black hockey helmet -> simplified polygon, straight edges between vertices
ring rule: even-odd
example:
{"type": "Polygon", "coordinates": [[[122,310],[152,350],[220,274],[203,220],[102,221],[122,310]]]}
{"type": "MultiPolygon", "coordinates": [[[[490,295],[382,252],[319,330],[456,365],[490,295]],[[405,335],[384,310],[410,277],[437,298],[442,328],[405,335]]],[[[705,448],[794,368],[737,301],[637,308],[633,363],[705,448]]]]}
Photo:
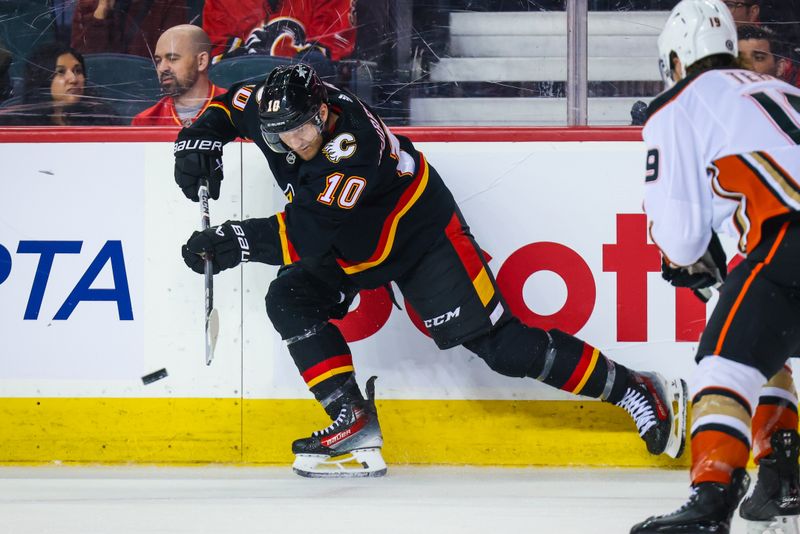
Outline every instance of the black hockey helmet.
{"type": "Polygon", "coordinates": [[[327,101],[327,92],[324,85],[312,67],[302,63],[279,66],[272,70],[263,84],[258,107],[262,135],[271,149],[277,152],[289,152],[288,148],[281,142],[278,134],[295,129],[312,120],[321,131],[323,126],[320,111],[321,105],[327,101]]]}

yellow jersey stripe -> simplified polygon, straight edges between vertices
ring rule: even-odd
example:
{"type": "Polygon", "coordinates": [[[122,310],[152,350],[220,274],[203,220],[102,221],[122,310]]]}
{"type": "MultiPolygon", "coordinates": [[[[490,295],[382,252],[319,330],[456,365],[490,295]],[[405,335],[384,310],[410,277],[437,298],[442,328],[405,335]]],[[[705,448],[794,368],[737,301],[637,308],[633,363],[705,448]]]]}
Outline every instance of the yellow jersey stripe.
{"type": "Polygon", "coordinates": [[[482,304],[486,307],[494,295],[495,292],[494,287],[488,274],[484,266],[473,281],[473,285],[480,298],[482,304]]]}
{"type": "Polygon", "coordinates": [[[218,108],[223,110],[227,116],[232,125],[236,126],[235,125],[232,119],[230,111],[225,106],[218,102],[214,102],[210,104],[209,103],[208,108],[218,108]]]}
{"type": "Polygon", "coordinates": [[[310,388],[318,384],[323,381],[336,375],[348,372],[354,371],[354,366],[349,365],[347,366],[335,368],[328,371],[319,375],[307,383],[307,386],[310,388]]]}
{"type": "Polygon", "coordinates": [[[286,231],[286,227],[283,213],[278,213],[276,216],[279,227],[279,235],[281,246],[282,256],[284,265],[288,265],[292,263],[288,245],[288,237],[286,231]]]}
{"type": "Polygon", "coordinates": [[[390,231],[384,248],[380,256],[375,260],[345,267],[343,269],[346,274],[351,274],[358,273],[382,263],[388,256],[392,249],[396,233],[397,227],[401,218],[406,214],[423,193],[428,183],[429,171],[427,161],[425,161],[422,178],[413,195],[409,201],[397,214],[391,224],[390,231]]]}
{"type": "Polygon", "coordinates": [[[590,362],[581,380],[572,393],[579,394],[582,390],[589,378],[592,374],[596,366],[597,362],[599,358],[600,350],[597,348],[595,348],[592,354],[590,362]]]}

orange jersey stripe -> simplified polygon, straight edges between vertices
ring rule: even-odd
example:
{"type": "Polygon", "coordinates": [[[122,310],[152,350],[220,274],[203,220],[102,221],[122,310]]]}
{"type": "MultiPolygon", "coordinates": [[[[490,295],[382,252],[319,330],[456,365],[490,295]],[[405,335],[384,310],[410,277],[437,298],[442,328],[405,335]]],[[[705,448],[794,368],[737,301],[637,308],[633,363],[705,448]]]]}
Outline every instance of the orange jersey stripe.
{"type": "Polygon", "coordinates": [[[770,251],[764,261],[758,264],[749,275],[741,290],[724,323],[713,355],[720,355],[723,344],[733,319],[741,304],[750,286],[757,275],[765,265],[769,263],[773,257],[788,228],[789,224],[787,221],[781,228],[775,241],[772,246],[770,251]]]}
{"type": "Polygon", "coordinates": [[[733,155],[716,160],[715,164],[719,171],[716,181],[722,191],[715,189],[716,193],[724,197],[739,200],[739,205],[734,216],[737,227],[742,234],[739,244],[740,251],[750,253],[758,244],[762,237],[762,225],[767,219],[788,213],[790,210],[758,171],[747,163],[741,156],[733,155]]]}
{"type": "Polygon", "coordinates": [[[401,196],[395,208],[385,220],[379,241],[375,251],[369,259],[360,263],[351,263],[341,259],[337,260],[346,274],[355,274],[376,266],[382,263],[389,255],[393,247],[398,225],[403,216],[409,211],[423,193],[427,185],[429,173],[428,164],[420,153],[420,167],[415,179],[401,196]]]}

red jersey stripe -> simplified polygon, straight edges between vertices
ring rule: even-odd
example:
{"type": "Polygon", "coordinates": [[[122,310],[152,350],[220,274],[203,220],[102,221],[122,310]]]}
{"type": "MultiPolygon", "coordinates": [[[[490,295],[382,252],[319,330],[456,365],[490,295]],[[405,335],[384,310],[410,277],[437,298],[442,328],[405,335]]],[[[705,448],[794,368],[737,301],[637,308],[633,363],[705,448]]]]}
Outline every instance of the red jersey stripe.
{"type": "Polygon", "coordinates": [[[288,236],[285,220],[285,212],[281,212],[276,215],[279,227],[279,235],[281,246],[284,265],[289,265],[299,260],[299,256],[294,246],[288,236]]]}
{"type": "Polygon", "coordinates": [[[313,380],[317,377],[333,369],[349,366],[352,366],[352,357],[349,353],[343,355],[333,356],[311,367],[302,373],[303,380],[307,383],[313,380]]]}
{"type": "Polygon", "coordinates": [[[585,382],[583,379],[586,374],[592,360],[592,356],[595,349],[591,346],[585,343],[584,342],[584,347],[579,361],[575,369],[570,377],[561,389],[570,392],[574,393],[578,386],[585,382]]]}
{"type": "Polygon", "coordinates": [[[424,157],[420,152],[420,165],[415,179],[402,194],[395,208],[385,220],[376,250],[368,260],[358,263],[353,263],[340,259],[336,260],[347,274],[354,274],[376,266],[383,262],[389,255],[393,246],[397,228],[400,220],[417,201],[427,186],[428,178],[428,166],[424,157]]]}

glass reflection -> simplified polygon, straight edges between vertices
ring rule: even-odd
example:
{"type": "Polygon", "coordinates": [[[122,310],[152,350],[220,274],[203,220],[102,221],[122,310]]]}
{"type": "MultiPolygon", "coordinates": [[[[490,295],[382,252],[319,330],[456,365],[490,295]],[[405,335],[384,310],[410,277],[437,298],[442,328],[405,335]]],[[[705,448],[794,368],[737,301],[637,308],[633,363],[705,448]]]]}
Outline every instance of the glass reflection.
{"type": "MultiPolygon", "coordinates": [[[[566,124],[567,33],[566,0],[11,0],[0,0],[0,125],[37,124],[119,124],[176,126],[190,124],[211,98],[240,81],[260,82],[275,65],[298,61],[311,63],[326,81],[347,88],[368,103],[391,125],[476,126],[561,126],[566,124]],[[83,82],[71,69],[60,66],[60,60],[82,65],[83,82]]],[[[674,0],[588,0],[588,119],[590,125],[642,124],[647,104],[661,89],[655,41],[674,0]]],[[[754,70],[771,73],[796,85],[800,82],[797,58],[800,39],[800,17],[793,2],[774,0],[726,2],[739,27],[743,63],[754,70]]]]}

